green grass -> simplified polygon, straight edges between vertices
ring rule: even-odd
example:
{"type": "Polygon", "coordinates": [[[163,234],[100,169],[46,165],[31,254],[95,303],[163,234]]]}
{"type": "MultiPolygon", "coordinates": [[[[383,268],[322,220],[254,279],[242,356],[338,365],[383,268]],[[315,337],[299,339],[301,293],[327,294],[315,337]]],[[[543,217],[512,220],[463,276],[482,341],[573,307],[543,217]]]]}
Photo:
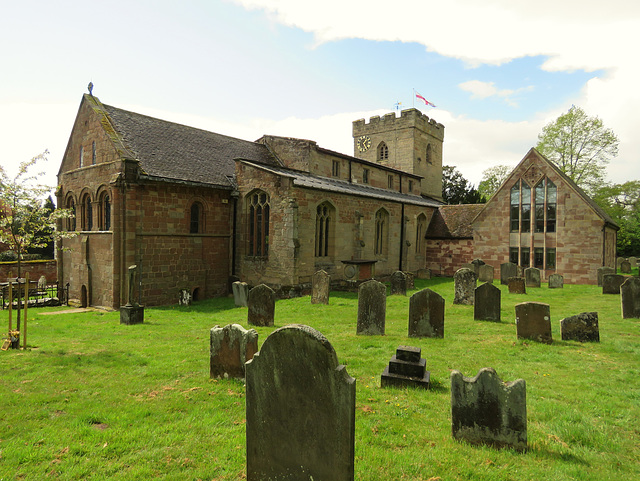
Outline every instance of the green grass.
{"type": "MultiPolygon", "coordinates": [[[[350,375],[357,378],[355,467],[357,480],[518,480],[541,479],[566,480],[640,479],[640,320],[621,320],[619,295],[602,295],[599,287],[566,285],[563,289],[529,289],[527,295],[510,295],[502,285],[502,323],[473,321],[473,306],[453,306],[453,281],[447,278],[416,282],[418,288],[430,287],[446,298],[445,339],[407,338],[409,297],[392,296],[387,299],[386,336],[378,337],[356,336],[357,295],[332,291],[330,305],[311,305],[308,297],[278,301],[276,308],[276,328],[290,323],[308,324],[322,332],[331,342],[350,375]],[[452,440],[450,410],[450,372],[455,369],[473,377],[481,367],[494,367],[504,382],[522,378],[527,381],[528,451],[524,453],[470,445],[452,440]],[[419,346],[431,372],[432,390],[380,389],[380,375],[398,345],[419,346]],[[514,305],[525,300],[550,303],[554,343],[550,345],[515,340],[514,305]],[[601,343],[561,342],[559,319],[585,311],[598,311],[601,343]]],[[[120,326],[118,312],[44,315],[65,308],[29,309],[28,350],[0,352],[0,480],[27,479],[115,479],[236,480],[245,477],[244,384],[238,380],[209,380],[209,328],[238,322],[246,327],[247,308],[236,308],[230,298],[199,302],[190,307],[146,308],[144,325],[120,326]]],[[[275,328],[258,328],[260,345],[275,328]]],[[[6,310],[0,316],[6,327],[6,310]]]]}

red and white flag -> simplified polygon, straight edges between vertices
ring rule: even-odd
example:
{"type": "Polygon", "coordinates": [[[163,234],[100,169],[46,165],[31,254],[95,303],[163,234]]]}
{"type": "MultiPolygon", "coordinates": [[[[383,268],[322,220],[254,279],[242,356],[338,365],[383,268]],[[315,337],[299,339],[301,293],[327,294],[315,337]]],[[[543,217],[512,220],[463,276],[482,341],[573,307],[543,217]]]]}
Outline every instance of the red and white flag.
{"type": "Polygon", "coordinates": [[[415,92],[415,97],[425,103],[425,105],[430,106],[435,108],[436,106],[436,105],[429,101],[423,96],[417,92],[415,92]]]}

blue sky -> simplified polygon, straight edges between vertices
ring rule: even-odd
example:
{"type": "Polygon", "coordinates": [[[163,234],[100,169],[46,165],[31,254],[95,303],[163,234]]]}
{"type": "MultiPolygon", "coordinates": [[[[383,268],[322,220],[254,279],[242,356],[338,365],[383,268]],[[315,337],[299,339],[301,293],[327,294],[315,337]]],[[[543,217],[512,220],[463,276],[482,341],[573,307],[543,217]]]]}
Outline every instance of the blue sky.
{"type": "Polygon", "coordinates": [[[405,108],[416,107],[445,126],[444,164],[456,166],[476,186],[486,168],[499,164],[516,165],[535,143],[542,127],[575,104],[601,119],[620,136],[620,155],[609,167],[609,178],[616,182],[640,178],[640,138],[636,135],[640,96],[636,85],[639,72],[635,47],[640,29],[640,4],[630,0],[611,0],[604,11],[601,2],[568,0],[531,2],[454,0],[397,0],[393,3],[361,0],[247,0],[123,1],[99,2],[23,0],[4,5],[0,28],[0,144],[3,150],[0,164],[12,173],[19,162],[49,149],[48,182],[53,185],[81,98],[90,80],[103,103],[254,141],[264,133],[313,139],[324,147],[352,155],[351,121],[391,112],[398,101],[405,108]],[[413,88],[438,106],[432,109],[414,101],[413,88]]]}

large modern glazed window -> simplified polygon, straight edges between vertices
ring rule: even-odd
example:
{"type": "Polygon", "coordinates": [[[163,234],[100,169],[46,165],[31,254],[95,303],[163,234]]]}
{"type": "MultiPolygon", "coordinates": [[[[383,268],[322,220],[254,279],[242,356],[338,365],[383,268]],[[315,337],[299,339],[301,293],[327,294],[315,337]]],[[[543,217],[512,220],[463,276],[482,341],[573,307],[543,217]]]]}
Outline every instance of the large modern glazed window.
{"type": "Polygon", "coordinates": [[[535,186],[535,217],[535,232],[556,232],[556,216],[557,194],[557,189],[554,183],[545,177],[535,186]]]}
{"type": "Polygon", "coordinates": [[[530,232],[531,226],[531,188],[525,181],[518,180],[515,185],[511,188],[510,203],[510,228],[512,232],[530,232]]]}
{"type": "Polygon", "coordinates": [[[269,244],[269,216],[270,212],[269,195],[262,191],[255,191],[247,196],[248,242],[248,255],[253,256],[267,256],[269,244]]]}
{"type": "Polygon", "coordinates": [[[328,202],[324,202],[317,207],[316,218],[315,247],[315,257],[326,257],[331,255],[332,245],[331,238],[333,234],[333,207],[328,202]]]}
{"type": "Polygon", "coordinates": [[[388,232],[389,216],[385,209],[379,209],[375,215],[375,231],[374,254],[378,256],[385,256],[387,252],[388,240],[388,232]]]}
{"type": "Polygon", "coordinates": [[[377,150],[377,160],[380,161],[384,161],[388,160],[389,156],[389,151],[388,147],[385,142],[381,142],[378,147],[377,150]]]}

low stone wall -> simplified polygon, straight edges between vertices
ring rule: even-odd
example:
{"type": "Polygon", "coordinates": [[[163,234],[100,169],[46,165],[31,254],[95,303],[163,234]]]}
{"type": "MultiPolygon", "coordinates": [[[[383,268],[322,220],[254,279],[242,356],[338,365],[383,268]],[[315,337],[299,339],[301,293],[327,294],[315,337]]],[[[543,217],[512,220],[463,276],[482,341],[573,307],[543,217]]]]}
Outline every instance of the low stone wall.
{"type": "MultiPolygon", "coordinates": [[[[28,272],[31,281],[38,281],[41,276],[45,276],[48,284],[54,284],[57,280],[57,260],[38,260],[36,261],[21,261],[21,272],[22,278],[28,272]]],[[[10,274],[15,277],[17,274],[17,262],[0,262],[0,281],[4,281],[8,278],[10,274]]]]}

